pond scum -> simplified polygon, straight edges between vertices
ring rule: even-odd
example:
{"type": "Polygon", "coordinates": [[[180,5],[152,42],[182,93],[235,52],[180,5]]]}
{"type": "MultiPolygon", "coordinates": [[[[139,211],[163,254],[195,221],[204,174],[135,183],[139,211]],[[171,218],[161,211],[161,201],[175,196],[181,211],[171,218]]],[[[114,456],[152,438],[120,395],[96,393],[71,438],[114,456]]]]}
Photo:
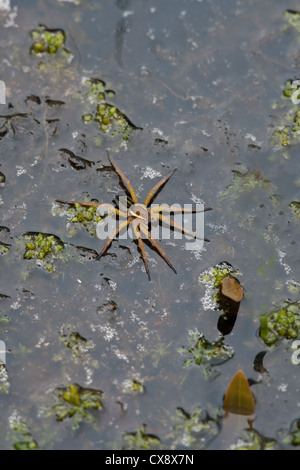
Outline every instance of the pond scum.
{"type": "MultiPolygon", "coordinates": [[[[163,437],[148,432],[147,425],[143,424],[135,431],[122,433],[123,449],[196,448],[204,448],[220,431],[222,410],[218,409],[210,414],[200,407],[188,411],[178,407],[175,415],[170,417],[173,425],[163,437]]],[[[94,125],[97,130],[96,143],[101,146],[105,137],[111,139],[113,150],[129,142],[133,131],[138,129],[114,103],[117,93],[100,78],[83,79],[83,86],[75,98],[83,104],[82,120],[87,126],[94,125]]],[[[82,386],[71,381],[64,386],[52,390],[51,404],[41,411],[41,417],[69,423],[72,433],[84,423],[95,427],[108,399],[103,391],[82,386]]],[[[209,381],[215,377],[217,367],[234,356],[234,349],[225,343],[222,335],[210,342],[202,333],[195,329],[187,334],[187,344],[177,349],[179,356],[183,358],[182,368],[200,367],[209,381]]],[[[16,240],[24,262],[35,268],[43,269],[48,276],[55,271],[56,260],[67,262],[66,248],[70,244],[53,234],[41,232],[26,232],[16,240]]],[[[299,336],[300,318],[300,303],[287,300],[276,308],[260,316],[258,329],[260,338],[267,350],[271,350],[284,340],[288,345],[299,336]]],[[[281,151],[284,158],[289,159],[289,146],[300,143],[300,104],[292,104],[291,97],[297,90],[289,77],[283,87],[281,100],[274,104],[274,109],[280,110],[280,122],[271,125],[271,144],[276,151],[281,151]]],[[[38,70],[47,73],[53,64],[58,69],[73,61],[73,56],[66,46],[67,34],[61,29],[50,29],[44,25],[40,25],[29,33],[32,40],[30,55],[38,60],[38,70]]],[[[254,429],[247,430],[238,442],[232,445],[232,449],[275,449],[280,444],[300,445],[300,416],[292,422],[289,429],[282,430],[277,440],[266,438],[254,429]]],[[[220,199],[238,200],[241,195],[261,189],[272,195],[274,190],[272,183],[259,174],[244,168],[233,171],[232,183],[220,195],[220,199]]],[[[97,223],[101,221],[94,207],[87,208],[77,204],[67,209],[54,207],[52,215],[67,215],[66,236],[69,240],[80,230],[84,230],[91,236],[95,236],[97,223]]],[[[35,450],[46,444],[47,439],[41,438],[39,442],[26,418],[15,412],[10,415],[8,438],[15,450],[35,450]]],[[[199,276],[199,284],[206,287],[206,299],[211,308],[222,309],[220,290],[222,280],[226,276],[240,273],[232,267],[221,263],[208,269],[199,276]]],[[[66,327],[66,331],[60,332],[59,339],[75,360],[85,357],[95,345],[70,327],[66,327]]],[[[145,396],[146,387],[142,380],[130,378],[123,382],[122,392],[136,397],[145,396]]],[[[0,227],[0,256],[10,258],[14,241],[9,239],[9,228],[0,227]]],[[[0,364],[0,391],[4,394],[10,393],[10,383],[5,365],[0,364]]],[[[300,32],[300,13],[285,11],[285,17],[289,25],[300,32]]],[[[296,221],[300,219],[300,201],[291,201],[289,207],[296,221]]],[[[0,190],[8,184],[4,173],[0,171],[0,190]]],[[[0,131],[0,139],[8,133],[7,121],[0,131]]],[[[158,344],[163,355],[170,354],[171,341],[165,350],[158,344]]],[[[154,350],[155,366],[159,362],[158,352],[154,350]]],[[[87,196],[86,201],[98,201],[87,196]]],[[[5,319],[0,311],[3,324],[5,319]]]]}

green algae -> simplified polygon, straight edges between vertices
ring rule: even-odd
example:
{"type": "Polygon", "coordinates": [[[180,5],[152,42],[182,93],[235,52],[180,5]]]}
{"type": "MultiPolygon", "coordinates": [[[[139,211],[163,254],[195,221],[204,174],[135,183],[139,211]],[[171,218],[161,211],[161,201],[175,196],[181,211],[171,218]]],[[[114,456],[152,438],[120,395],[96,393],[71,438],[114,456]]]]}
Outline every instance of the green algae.
{"type": "Polygon", "coordinates": [[[160,439],[156,435],[152,434],[146,432],[146,425],[144,424],[135,432],[130,433],[126,431],[123,436],[125,443],[123,450],[148,450],[159,449],[161,445],[160,439]]]}
{"type": "Polygon", "coordinates": [[[251,171],[245,167],[241,167],[238,169],[232,170],[233,174],[233,179],[232,184],[228,185],[226,189],[220,193],[220,198],[225,199],[230,198],[231,200],[235,200],[239,199],[242,194],[247,194],[253,192],[258,189],[262,189],[268,191],[266,192],[271,192],[273,188],[272,182],[263,177],[259,172],[251,171]]]}
{"type": "Polygon", "coordinates": [[[26,419],[21,416],[16,412],[14,412],[9,421],[10,433],[10,439],[13,443],[13,450],[26,450],[30,451],[34,450],[38,450],[38,444],[36,440],[32,436],[31,430],[28,424],[26,419]]]}
{"type": "MultiPolygon", "coordinates": [[[[104,134],[116,139],[121,142],[119,143],[128,141],[133,130],[138,128],[129,120],[127,116],[114,105],[108,102],[116,95],[114,91],[106,87],[106,83],[102,80],[93,78],[85,81],[84,85],[88,88],[83,100],[86,106],[90,109],[81,116],[84,123],[88,124],[91,122],[97,123],[98,129],[104,134]]],[[[97,141],[98,145],[102,145],[102,140],[100,136],[98,136],[97,141]]]]}
{"type": "Polygon", "coordinates": [[[10,251],[10,245],[3,243],[0,241],[0,255],[8,254],[10,251]]]}
{"type": "MultiPolygon", "coordinates": [[[[0,391],[3,393],[7,394],[9,393],[10,385],[9,379],[8,372],[6,368],[5,364],[0,363],[0,391]]],[[[0,323],[2,323],[1,321],[0,323]]]]}
{"type": "Polygon", "coordinates": [[[93,342],[88,340],[82,336],[79,332],[75,331],[73,331],[66,333],[62,332],[61,336],[60,334],[60,339],[65,346],[72,352],[73,356],[78,357],[82,356],[83,354],[89,350],[94,348],[94,346],[93,342]]]}
{"type": "Polygon", "coordinates": [[[145,388],[141,380],[137,379],[128,379],[123,382],[122,387],[124,393],[137,394],[139,394],[144,393],[145,389],[145,388]]]}
{"type": "Polygon", "coordinates": [[[218,289],[221,287],[222,281],[224,278],[231,274],[236,274],[237,272],[232,266],[226,263],[220,263],[220,264],[212,267],[205,271],[204,273],[200,275],[199,280],[201,283],[206,284],[212,284],[214,288],[218,289]]]}
{"type": "Polygon", "coordinates": [[[56,398],[56,402],[52,409],[55,413],[56,418],[59,422],[68,418],[72,419],[72,429],[74,430],[78,428],[82,421],[93,423],[95,418],[91,412],[94,410],[101,410],[103,406],[102,398],[103,392],[99,390],[84,388],[77,384],[70,383],[67,387],[55,388],[54,394],[56,398]]]}
{"type": "MultiPolygon", "coordinates": [[[[68,236],[73,237],[81,227],[84,227],[88,234],[92,236],[96,236],[96,227],[98,223],[102,221],[102,217],[97,214],[97,207],[93,206],[84,206],[76,202],[76,203],[69,206],[66,210],[61,207],[55,210],[55,214],[61,214],[65,211],[68,218],[71,223],[75,225],[72,227],[68,226],[68,236]]],[[[90,199],[89,197],[85,197],[83,202],[90,202],[97,203],[100,202],[96,199],[90,199]]]]}
{"type": "MultiPolygon", "coordinates": [[[[299,144],[300,140],[300,79],[291,80],[293,79],[287,79],[282,89],[282,97],[281,101],[274,103],[273,108],[281,110],[276,119],[276,124],[273,124],[271,131],[272,135],[271,142],[272,147],[276,150],[282,150],[291,145],[299,144]]],[[[286,150],[283,155],[288,159],[288,154],[286,150]]]]}
{"type": "Polygon", "coordinates": [[[293,214],[295,219],[300,220],[300,202],[298,201],[292,201],[289,205],[290,208],[293,214]]]}
{"type": "Polygon", "coordinates": [[[22,236],[25,242],[25,251],[23,257],[24,259],[29,260],[33,259],[38,260],[41,262],[44,269],[49,272],[53,272],[54,268],[53,263],[53,258],[57,257],[58,254],[64,250],[64,244],[59,238],[55,236],[50,234],[38,233],[27,233],[22,236]]]}
{"type": "Polygon", "coordinates": [[[213,367],[223,363],[233,357],[234,353],[233,348],[225,344],[222,335],[217,341],[210,341],[197,331],[190,331],[188,335],[188,340],[189,346],[184,346],[177,349],[178,352],[186,358],[184,362],[184,367],[189,367],[192,365],[203,366],[206,377],[211,378],[213,373],[213,367]]]}
{"type": "Polygon", "coordinates": [[[235,268],[226,262],[222,262],[205,270],[199,277],[199,282],[206,287],[206,293],[204,297],[206,297],[208,303],[215,309],[223,310],[225,306],[226,300],[222,294],[221,289],[223,279],[229,276],[238,275],[240,274],[235,268]]]}
{"type": "Polygon", "coordinates": [[[292,10],[286,10],[284,13],[284,17],[289,24],[290,25],[293,27],[300,33],[300,12],[292,10]]]}
{"type": "Polygon", "coordinates": [[[288,430],[285,430],[280,433],[282,442],[290,444],[294,446],[299,446],[300,444],[300,418],[296,418],[291,424],[288,430]]]}
{"type": "Polygon", "coordinates": [[[267,438],[262,435],[254,429],[250,429],[245,431],[242,437],[234,444],[230,446],[230,450],[252,450],[256,451],[261,450],[275,450],[277,447],[277,441],[271,438],[267,438]]]}
{"type": "Polygon", "coordinates": [[[54,55],[58,53],[58,51],[63,52],[65,56],[69,56],[71,52],[67,50],[65,46],[66,39],[66,35],[64,31],[60,29],[50,29],[44,25],[40,25],[37,29],[31,31],[30,35],[33,40],[33,43],[30,49],[30,53],[33,55],[38,55],[47,54],[54,55]]]}
{"type": "Polygon", "coordinates": [[[192,447],[199,449],[203,448],[207,443],[207,441],[211,439],[219,433],[219,427],[216,420],[210,417],[206,410],[199,408],[191,413],[186,412],[183,408],[178,407],[176,410],[176,417],[173,419],[177,422],[173,427],[173,432],[167,437],[171,438],[171,448],[182,446],[189,448],[192,447]]]}
{"type": "Polygon", "coordinates": [[[287,301],[282,303],[279,309],[267,314],[261,315],[260,320],[260,327],[259,334],[261,338],[267,346],[275,346],[280,339],[294,339],[298,337],[300,326],[300,302],[291,302],[287,301]]]}

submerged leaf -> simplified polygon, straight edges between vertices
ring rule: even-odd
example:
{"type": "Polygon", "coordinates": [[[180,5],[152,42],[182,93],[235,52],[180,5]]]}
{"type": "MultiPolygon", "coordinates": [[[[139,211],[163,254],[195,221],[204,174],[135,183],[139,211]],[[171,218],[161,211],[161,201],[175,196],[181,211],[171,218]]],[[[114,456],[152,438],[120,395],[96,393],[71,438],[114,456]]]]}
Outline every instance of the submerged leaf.
{"type": "Polygon", "coordinates": [[[230,383],[228,387],[225,395],[223,407],[225,411],[235,414],[246,415],[250,415],[254,414],[255,409],[255,405],[254,398],[252,393],[247,379],[245,375],[242,370],[239,370],[234,376],[230,383]]]}
{"type": "Polygon", "coordinates": [[[222,279],[222,294],[227,297],[236,302],[240,302],[242,299],[244,295],[243,290],[238,280],[233,277],[229,276],[222,279]]]}

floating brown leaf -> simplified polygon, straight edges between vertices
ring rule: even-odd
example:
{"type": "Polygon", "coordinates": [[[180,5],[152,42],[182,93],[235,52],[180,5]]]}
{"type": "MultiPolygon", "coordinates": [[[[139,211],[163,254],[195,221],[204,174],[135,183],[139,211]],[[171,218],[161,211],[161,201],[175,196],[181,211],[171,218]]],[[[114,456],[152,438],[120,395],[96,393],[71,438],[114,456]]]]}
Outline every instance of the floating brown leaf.
{"type": "Polygon", "coordinates": [[[245,375],[241,369],[234,375],[228,387],[225,395],[223,407],[225,411],[235,414],[244,415],[250,415],[254,414],[255,410],[255,405],[254,398],[252,393],[247,379],[245,375]]]}
{"type": "Polygon", "coordinates": [[[223,295],[227,297],[236,302],[240,302],[244,295],[243,290],[238,280],[231,276],[229,276],[222,279],[222,288],[221,290],[223,295]]]}

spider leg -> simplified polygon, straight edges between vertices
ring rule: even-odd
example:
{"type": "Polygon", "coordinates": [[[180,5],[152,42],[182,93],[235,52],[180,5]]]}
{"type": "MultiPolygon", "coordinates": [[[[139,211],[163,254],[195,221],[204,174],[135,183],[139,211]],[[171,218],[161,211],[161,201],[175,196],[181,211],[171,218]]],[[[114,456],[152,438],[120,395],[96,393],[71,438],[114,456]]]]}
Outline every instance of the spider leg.
{"type": "Polygon", "coordinates": [[[123,228],[129,225],[131,221],[132,220],[128,219],[119,224],[119,225],[115,230],[112,235],[111,235],[103,248],[100,253],[100,254],[97,255],[96,260],[99,260],[103,255],[106,251],[110,245],[112,241],[118,232],[123,228]]]}
{"type": "Polygon", "coordinates": [[[133,187],[129,181],[118,167],[110,157],[108,155],[108,158],[113,167],[117,173],[120,177],[123,182],[127,187],[130,193],[132,199],[134,203],[137,203],[138,201],[136,194],[133,188],[133,187]]]}
{"type": "Polygon", "coordinates": [[[145,266],[149,281],[151,280],[149,267],[148,264],[145,250],[143,242],[141,237],[140,232],[137,226],[138,225],[133,224],[133,229],[136,237],[138,241],[139,246],[141,250],[142,256],[145,266]]]}
{"type": "Polygon", "coordinates": [[[163,251],[159,246],[157,242],[152,238],[150,233],[147,229],[143,224],[140,224],[140,229],[147,237],[155,247],[159,253],[173,271],[177,274],[177,272],[167,257],[163,251]]]}
{"type": "Polygon", "coordinates": [[[74,205],[75,203],[79,204],[83,206],[87,206],[100,207],[106,208],[113,212],[115,214],[123,217],[127,217],[127,215],[125,212],[121,211],[120,210],[113,207],[112,205],[103,203],[104,204],[96,203],[85,202],[75,201],[68,201],[56,200],[56,202],[66,204],[70,204],[74,205]]]}
{"type": "Polygon", "coordinates": [[[100,203],[83,202],[77,201],[69,201],[57,200],[54,202],[57,202],[63,204],[70,204],[74,205],[76,203],[81,205],[92,206],[96,206],[94,207],[100,206],[100,203]]]}
{"type": "Polygon", "coordinates": [[[102,207],[107,209],[114,213],[114,214],[122,217],[127,218],[127,213],[121,210],[116,208],[110,204],[102,203],[104,204],[100,204],[99,207],[102,207]]]}
{"type": "Polygon", "coordinates": [[[175,168],[173,171],[164,178],[157,184],[156,184],[148,194],[145,199],[143,204],[147,207],[157,191],[167,182],[176,170],[175,168]]]}
{"type": "MultiPolygon", "coordinates": [[[[172,225],[174,227],[185,233],[190,236],[194,238],[200,239],[203,240],[192,232],[186,229],[175,222],[171,219],[168,218],[161,214],[153,214],[153,217],[172,225]]],[[[210,241],[206,238],[203,238],[204,241],[210,241]]]]}

